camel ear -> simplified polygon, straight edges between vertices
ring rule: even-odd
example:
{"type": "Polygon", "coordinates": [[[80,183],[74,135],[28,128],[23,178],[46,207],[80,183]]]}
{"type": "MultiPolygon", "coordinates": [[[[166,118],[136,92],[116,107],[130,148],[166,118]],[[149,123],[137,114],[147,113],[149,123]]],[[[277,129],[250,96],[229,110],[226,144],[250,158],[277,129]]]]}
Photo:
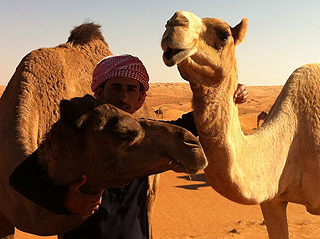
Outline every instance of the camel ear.
{"type": "Polygon", "coordinates": [[[69,128],[74,129],[80,128],[83,122],[82,115],[80,109],[72,102],[68,100],[62,100],[60,103],[60,108],[61,120],[65,123],[66,123],[69,128]]]}
{"type": "Polygon", "coordinates": [[[234,38],[234,44],[237,45],[241,43],[244,39],[246,35],[247,31],[247,24],[248,26],[247,18],[243,18],[241,22],[233,28],[231,29],[233,38],[234,38]]]}

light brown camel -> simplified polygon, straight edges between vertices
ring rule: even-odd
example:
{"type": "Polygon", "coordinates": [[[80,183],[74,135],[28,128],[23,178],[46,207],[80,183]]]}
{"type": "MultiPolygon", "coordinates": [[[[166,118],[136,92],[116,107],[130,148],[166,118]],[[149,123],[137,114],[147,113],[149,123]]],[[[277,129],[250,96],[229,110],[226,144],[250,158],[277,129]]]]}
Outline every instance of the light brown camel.
{"type": "Polygon", "coordinates": [[[245,136],[241,130],[237,107],[233,101],[233,94],[237,86],[237,63],[235,55],[235,46],[243,41],[247,31],[247,21],[245,17],[236,27],[231,27],[224,21],[212,18],[200,18],[191,13],[182,11],[175,13],[168,22],[162,39],[163,59],[167,66],[177,65],[180,75],[189,82],[193,93],[192,101],[195,119],[201,143],[209,162],[205,172],[211,186],[222,195],[235,202],[243,204],[260,204],[268,231],[269,237],[273,239],[288,238],[288,231],[286,209],[288,202],[296,203],[305,205],[308,211],[313,214],[320,214],[320,117],[320,64],[309,64],[296,69],[288,80],[269,113],[268,117],[260,129],[252,135],[245,136]]]}
{"type": "MultiPolygon", "coordinates": [[[[157,173],[178,166],[174,170],[192,172],[188,166],[183,167],[174,160],[181,162],[201,160],[204,165],[204,159],[201,155],[199,146],[189,132],[169,125],[141,120],[134,120],[132,116],[107,105],[98,105],[93,112],[74,120],[82,129],[85,136],[66,129],[64,123],[57,123],[44,142],[43,138],[60,116],[59,106],[62,99],[70,99],[74,97],[81,97],[90,92],[91,75],[94,67],[100,59],[111,54],[97,24],[87,23],[76,28],[72,31],[67,43],[51,48],[44,48],[33,51],[24,58],[19,65],[4,92],[0,101],[0,166],[1,170],[0,179],[0,238],[14,238],[14,227],[30,233],[41,235],[48,235],[61,234],[77,226],[84,219],[76,215],[67,216],[54,214],[28,200],[9,186],[9,176],[18,165],[39,146],[41,162],[48,171],[48,179],[56,183],[67,184],[79,176],[82,170],[79,165],[75,167],[72,155],[76,155],[78,160],[83,157],[88,177],[88,185],[82,189],[86,192],[94,191],[111,185],[123,185],[131,179],[152,173],[157,173]],[[104,163],[91,163],[103,158],[102,152],[107,152],[119,159],[128,155],[126,149],[136,151],[136,155],[143,153],[145,157],[138,156],[125,166],[111,162],[111,169],[106,169],[108,173],[103,173],[104,163]],[[159,141],[164,135],[166,143],[170,137],[176,144],[177,149],[168,148],[159,141]],[[112,147],[98,145],[99,140],[103,142],[112,141],[112,147]],[[90,153],[73,148],[84,144],[90,153]],[[106,183],[105,185],[96,184],[98,177],[106,183]],[[42,142],[52,143],[52,148],[46,146],[42,142]],[[145,171],[137,168],[138,165],[145,166],[145,171]],[[113,180],[117,175],[121,175],[121,179],[113,180]],[[58,137],[60,142],[51,142],[58,137]],[[51,161],[53,153],[56,161],[51,161]],[[129,177],[123,179],[124,174],[129,177]],[[64,157],[58,156],[60,152],[64,157]],[[185,152],[181,155],[182,148],[185,152]],[[62,131],[57,135],[57,131],[62,131]]],[[[62,101],[62,108],[71,110],[62,110],[62,112],[70,112],[76,115],[77,107],[72,107],[73,103],[83,99],[77,99],[70,101],[62,101]]],[[[85,98],[95,104],[96,100],[85,98]]],[[[82,101],[81,105],[86,106],[82,101]]]]}
{"type": "Polygon", "coordinates": [[[268,114],[266,113],[268,112],[262,111],[261,112],[257,117],[257,128],[261,127],[260,126],[260,121],[265,121],[266,118],[268,114]]]}

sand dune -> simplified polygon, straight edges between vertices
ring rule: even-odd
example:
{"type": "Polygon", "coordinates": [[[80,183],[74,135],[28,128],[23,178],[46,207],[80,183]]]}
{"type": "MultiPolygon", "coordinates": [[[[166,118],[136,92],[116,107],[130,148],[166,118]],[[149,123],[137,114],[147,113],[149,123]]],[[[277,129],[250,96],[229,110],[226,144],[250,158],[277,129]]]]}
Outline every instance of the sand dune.
{"type": "MultiPolygon", "coordinates": [[[[163,173],[161,178],[159,195],[156,202],[154,224],[154,239],[189,239],[193,238],[202,239],[224,239],[228,238],[251,239],[268,239],[267,232],[259,206],[245,206],[234,203],[216,193],[208,184],[205,176],[202,171],[200,174],[190,177],[184,174],[178,174],[170,171],[163,173]]],[[[152,83],[147,98],[147,104],[150,109],[151,118],[157,118],[157,115],[152,111],[161,107],[163,111],[163,117],[158,115],[158,118],[166,120],[172,120],[191,110],[191,105],[190,101],[192,96],[188,83],[152,83]]],[[[256,117],[262,111],[268,111],[282,88],[282,86],[270,86],[256,87],[252,86],[248,87],[250,94],[247,102],[239,106],[239,115],[242,128],[245,134],[250,134],[256,130],[256,117]]],[[[308,214],[302,205],[289,204],[288,209],[288,216],[290,235],[290,239],[315,238],[320,238],[320,217],[315,216],[308,214]]],[[[40,237],[25,233],[17,230],[16,239],[55,238],[57,237],[40,237]]]]}

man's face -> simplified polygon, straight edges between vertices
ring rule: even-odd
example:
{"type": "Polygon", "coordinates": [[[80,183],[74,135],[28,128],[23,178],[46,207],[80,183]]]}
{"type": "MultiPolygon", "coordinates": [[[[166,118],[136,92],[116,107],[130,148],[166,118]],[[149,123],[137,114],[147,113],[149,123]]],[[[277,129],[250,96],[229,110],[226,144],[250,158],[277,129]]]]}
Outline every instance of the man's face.
{"type": "Polygon", "coordinates": [[[109,103],[115,106],[120,109],[132,114],[136,111],[136,108],[142,96],[142,92],[140,92],[140,83],[136,80],[131,78],[125,77],[114,77],[106,81],[103,88],[97,88],[97,97],[104,101],[105,103],[109,103]]]}

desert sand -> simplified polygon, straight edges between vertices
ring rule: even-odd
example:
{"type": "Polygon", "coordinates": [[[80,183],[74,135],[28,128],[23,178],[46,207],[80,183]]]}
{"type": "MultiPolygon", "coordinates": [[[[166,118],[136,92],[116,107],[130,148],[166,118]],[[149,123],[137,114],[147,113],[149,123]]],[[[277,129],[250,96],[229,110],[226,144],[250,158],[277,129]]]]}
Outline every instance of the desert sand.
{"type": "MultiPolygon", "coordinates": [[[[234,203],[216,193],[209,185],[203,172],[196,175],[190,176],[183,174],[179,174],[169,171],[162,174],[160,184],[159,194],[156,202],[153,229],[154,239],[188,239],[192,238],[203,239],[224,239],[228,238],[249,239],[268,239],[266,228],[263,222],[263,218],[258,205],[252,206],[247,206],[234,203]]],[[[184,113],[191,111],[191,92],[188,83],[152,83],[147,96],[147,105],[150,109],[150,118],[168,120],[172,120],[178,118],[184,113]],[[164,115],[157,115],[152,111],[161,108],[164,115]]],[[[250,95],[246,103],[239,106],[239,115],[243,132],[246,134],[251,134],[257,130],[257,115],[262,111],[268,112],[271,106],[282,88],[282,86],[249,86],[250,95]]],[[[288,209],[288,218],[290,235],[290,239],[301,239],[306,238],[311,239],[320,238],[320,217],[308,214],[304,206],[293,204],[289,204],[288,209]]],[[[16,235],[16,239],[56,238],[55,236],[47,237],[41,237],[22,232],[17,230],[16,235]]]]}

